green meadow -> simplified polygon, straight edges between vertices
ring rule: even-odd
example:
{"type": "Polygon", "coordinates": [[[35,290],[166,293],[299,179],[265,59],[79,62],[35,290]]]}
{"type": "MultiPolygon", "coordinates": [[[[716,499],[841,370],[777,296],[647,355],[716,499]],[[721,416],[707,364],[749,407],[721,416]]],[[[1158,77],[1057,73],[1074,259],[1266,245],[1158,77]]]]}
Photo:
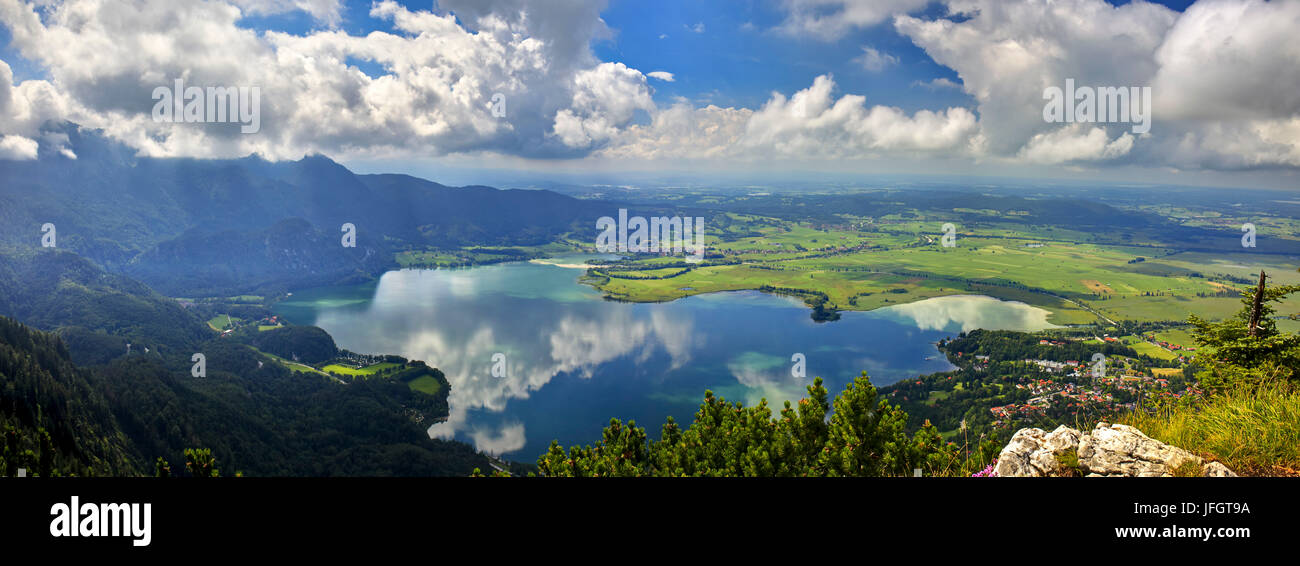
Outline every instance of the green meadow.
{"type": "MultiPolygon", "coordinates": [[[[1088,324],[1099,320],[1184,321],[1191,314],[1220,319],[1239,310],[1239,290],[1262,269],[1274,276],[1273,284],[1300,283],[1300,275],[1286,258],[1246,252],[1194,253],[1161,248],[1150,242],[1121,245],[1094,243],[1086,233],[1013,224],[991,224],[957,231],[955,247],[943,247],[936,222],[897,220],[846,227],[814,227],[776,219],[729,214],[725,228],[710,233],[706,239],[710,252],[724,255],[688,268],[665,265],[682,262],[680,257],[644,256],[597,270],[586,281],[613,298],[638,302],[665,301],[702,293],[754,289],[769,286],[822,292],[838,310],[867,310],[946,295],[979,294],[1028,303],[1049,310],[1054,324],[1088,324]]],[[[1300,298],[1283,305],[1284,312],[1300,311],[1300,298]]]]}
{"type": "Polygon", "coordinates": [[[313,367],[286,359],[260,350],[249,345],[250,349],[268,358],[274,362],[282,365],[297,373],[310,373],[327,377],[332,377],[327,374],[313,367]]]}
{"type": "Polygon", "coordinates": [[[433,377],[426,374],[408,382],[408,386],[412,390],[432,395],[436,395],[441,389],[441,384],[433,377]]]}
{"type": "Polygon", "coordinates": [[[242,319],[224,314],[211,318],[207,322],[208,326],[218,331],[224,330],[229,327],[242,321],[242,319]]]}
{"type": "Polygon", "coordinates": [[[372,376],[380,372],[401,366],[401,364],[385,362],[371,365],[363,368],[355,368],[340,364],[327,364],[320,369],[325,372],[355,377],[367,377],[372,376]]]}

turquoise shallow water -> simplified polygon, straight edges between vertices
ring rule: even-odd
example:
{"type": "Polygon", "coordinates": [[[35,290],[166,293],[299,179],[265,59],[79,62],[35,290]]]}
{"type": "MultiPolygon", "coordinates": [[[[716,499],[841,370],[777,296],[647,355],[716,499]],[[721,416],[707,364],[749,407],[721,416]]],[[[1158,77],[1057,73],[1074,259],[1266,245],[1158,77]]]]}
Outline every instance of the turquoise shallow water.
{"type": "Polygon", "coordinates": [[[809,319],[810,310],[795,300],[753,292],[717,293],[650,305],[604,301],[596,291],[577,282],[582,256],[556,260],[559,265],[525,262],[452,270],[404,270],[388,272],[372,284],[303,290],[277,305],[276,312],[297,324],[314,324],[330,332],[341,347],[357,352],[395,353],[440,367],[452,384],[450,420],[430,428],[431,436],[466,440],[489,452],[531,462],[556,438],[564,445],[595,442],[611,417],[634,419],[655,437],[667,415],[688,424],[706,389],[750,405],[765,397],[772,406],[800,398],[813,376],[823,376],[833,394],[864,369],[877,385],[952,368],[933,345],[938,339],[974,328],[1033,330],[1050,326],[1042,309],[980,296],[945,297],[863,313],[847,312],[840,321],[818,324],[809,319]],[[792,375],[794,354],[803,354],[806,378],[792,375]],[[493,377],[494,354],[503,354],[504,377],[493,377]]]}

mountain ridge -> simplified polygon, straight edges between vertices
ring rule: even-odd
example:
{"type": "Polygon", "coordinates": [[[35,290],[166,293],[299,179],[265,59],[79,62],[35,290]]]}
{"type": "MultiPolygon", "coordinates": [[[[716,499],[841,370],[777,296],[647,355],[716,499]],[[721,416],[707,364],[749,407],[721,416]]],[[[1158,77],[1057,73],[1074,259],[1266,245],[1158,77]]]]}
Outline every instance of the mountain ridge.
{"type": "Polygon", "coordinates": [[[308,155],[297,161],[271,162],[254,155],[236,159],[155,158],[139,156],[101,133],[68,122],[47,125],[47,132],[67,141],[63,146],[44,138],[36,161],[0,161],[0,244],[31,248],[41,244],[43,224],[54,223],[57,246],[80,254],[111,271],[130,274],[157,289],[179,296],[210,295],[333,283],[376,274],[396,266],[392,256],[399,251],[470,245],[543,244],[603,214],[606,206],[547,191],[491,188],[483,186],[451,187],[404,174],[358,175],[324,155],[308,155]],[[340,236],[345,223],[356,227],[356,246],[365,259],[344,259],[340,236]],[[300,257],[307,269],[296,269],[281,261],[286,255],[300,257]],[[267,235],[278,235],[278,246],[267,241],[267,235]]]}

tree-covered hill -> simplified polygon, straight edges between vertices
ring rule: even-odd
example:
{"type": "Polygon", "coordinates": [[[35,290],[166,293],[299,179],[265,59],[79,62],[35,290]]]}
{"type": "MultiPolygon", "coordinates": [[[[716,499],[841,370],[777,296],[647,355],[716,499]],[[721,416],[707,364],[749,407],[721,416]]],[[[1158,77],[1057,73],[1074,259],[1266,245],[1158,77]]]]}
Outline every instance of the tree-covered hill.
{"type": "MultiPolygon", "coordinates": [[[[69,328],[77,336],[76,343],[99,348],[112,347],[118,355],[126,355],[125,342],[132,342],[135,350],[177,354],[194,351],[194,345],[210,336],[210,330],[176,301],[159,295],[143,284],[128,277],[107,272],[77,254],[55,249],[16,249],[0,250],[0,314],[46,330],[69,328]],[[105,340],[102,335],[110,335],[118,338],[105,340]]],[[[107,352],[86,352],[86,358],[80,358],[81,352],[73,351],[74,360],[105,360],[105,356],[116,357],[107,352]]]]}
{"type": "MultiPolygon", "coordinates": [[[[431,422],[448,414],[446,381],[436,369],[413,363],[411,371],[381,378],[344,382],[316,373],[294,371],[232,337],[222,337],[207,327],[193,311],[127,277],[110,274],[75,254],[51,249],[0,254],[0,316],[21,320],[46,332],[27,330],[9,318],[4,318],[0,388],[4,396],[4,425],[13,427],[12,474],[18,467],[64,474],[149,474],[157,457],[180,463],[186,448],[205,447],[221,462],[224,470],[250,475],[465,475],[489,462],[466,444],[429,439],[426,430],[431,422]],[[443,385],[434,395],[413,390],[404,380],[430,374],[443,385]],[[194,353],[204,354],[206,373],[202,378],[192,375],[194,353]],[[42,429],[48,432],[52,450],[42,450],[42,429]],[[54,454],[52,461],[41,460],[43,454],[54,454]]],[[[328,334],[315,327],[291,327],[262,333],[262,345],[273,351],[301,349],[308,356],[325,357],[338,352],[328,334]]]]}
{"type": "Polygon", "coordinates": [[[140,459],[132,455],[127,437],[119,428],[107,401],[88,372],[75,367],[69,359],[67,348],[56,335],[33,330],[8,318],[0,317],[0,429],[4,436],[0,454],[0,473],[13,477],[19,468],[29,469],[29,474],[44,476],[130,475],[143,472],[140,459]]]}
{"type": "Polygon", "coordinates": [[[362,281],[394,264],[390,253],[384,253],[381,247],[363,240],[355,247],[342,247],[339,233],[325,231],[301,218],[279,220],[265,229],[210,231],[196,228],[147,250],[131,260],[122,270],[132,277],[148,282],[151,287],[173,296],[220,296],[249,293],[274,296],[293,287],[318,286],[362,281]]]}
{"type": "Polygon", "coordinates": [[[315,364],[327,361],[337,356],[339,351],[332,337],[323,329],[313,326],[289,326],[262,332],[251,333],[248,337],[248,342],[262,351],[288,359],[295,359],[306,364],[315,364]]]}
{"type": "Polygon", "coordinates": [[[403,381],[383,379],[359,380],[345,384],[318,375],[290,371],[240,344],[223,338],[200,345],[207,359],[207,377],[195,378],[189,374],[190,363],[179,365],[141,358],[123,359],[96,370],[121,426],[149,461],[157,457],[178,462],[184,447],[208,446],[225,469],[251,475],[326,476],[383,475],[405,476],[464,475],[474,468],[486,465],[486,460],[466,444],[429,439],[425,431],[431,417],[446,416],[445,396],[435,397],[411,390],[403,381]]]}

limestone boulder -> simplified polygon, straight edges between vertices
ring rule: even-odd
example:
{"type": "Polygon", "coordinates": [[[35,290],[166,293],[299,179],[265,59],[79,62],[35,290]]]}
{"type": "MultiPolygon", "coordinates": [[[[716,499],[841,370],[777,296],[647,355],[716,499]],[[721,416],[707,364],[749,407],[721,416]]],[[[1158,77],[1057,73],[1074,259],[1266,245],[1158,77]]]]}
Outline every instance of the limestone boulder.
{"type": "Polygon", "coordinates": [[[1183,449],[1152,439],[1134,427],[1118,424],[1100,423],[1088,434],[1062,425],[1049,434],[1038,428],[1020,429],[1000,454],[996,470],[999,477],[1039,477],[1083,474],[1088,477],[1167,477],[1190,462],[1199,467],[1204,477],[1236,477],[1235,473],[1219,462],[1209,462],[1183,449]],[[1062,463],[1077,461],[1077,468],[1073,470],[1064,469],[1062,463]]]}
{"type": "Polygon", "coordinates": [[[1049,434],[1038,428],[1028,428],[1018,431],[999,456],[996,470],[998,476],[1011,477],[1037,477],[1059,475],[1061,471],[1059,457],[1072,450],[1077,450],[1081,435],[1079,431],[1062,425],[1049,434]]]}

